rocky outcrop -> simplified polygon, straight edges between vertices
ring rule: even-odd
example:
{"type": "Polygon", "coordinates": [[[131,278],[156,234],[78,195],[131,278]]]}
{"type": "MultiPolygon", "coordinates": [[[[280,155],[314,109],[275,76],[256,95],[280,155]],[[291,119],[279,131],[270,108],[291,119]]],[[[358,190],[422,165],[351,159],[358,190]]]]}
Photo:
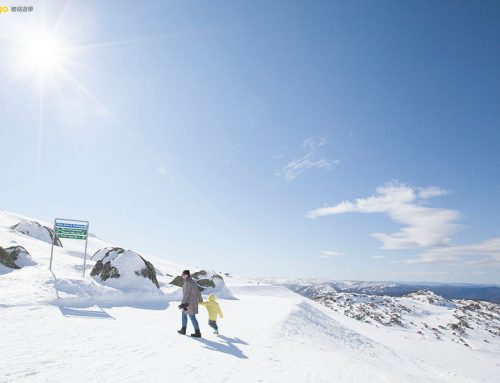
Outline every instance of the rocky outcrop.
{"type": "Polygon", "coordinates": [[[99,276],[102,281],[105,281],[110,278],[119,278],[120,276],[119,272],[117,268],[111,265],[111,261],[115,259],[118,255],[122,254],[125,250],[121,248],[116,247],[114,248],[105,248],[98,251],[90,258],[97,261],[90,274],[92,277],[99,276]]]}
{"type": "Polygon", "coordinates": [[[36,239],[41,240],[50,244],[54,241],[54,246],[62,247],[61,241],[57,238],[54,239],[54,231],[50,228],[39,223],[35,221],[24,221],[9,227],[11,229],[29,236],[36,239]]]}
{"type": "Polygon", "coordinates": [[[25,248],[21,246],[10,246],[12,247],[4,248],[0,247],[0,263],[9,268],[14,269],[19,269],[24,266],[34,264],[31,260],[31,256],[25,248]]]}
{"type": "Polygon", "coordinates": [[[445,306],[454,307],[454,303],[428,290],[418,290],[418,291],[407,294],[403,296],[413,300],[427,303],[438,306],[445,306]]]}
{"type": "Polygon", "coordinates": [[[96,261],[90,275],[102,281],[106,281],[110,279],[121,279],[124,283],[120,283],[120,286],[133,288],[137,287],[137,281],[133,276],[139,276],[148,280],[158,288],[160,287],[156,275],[155,266],[140,255],[132,251],[117,247],[112,247],[99,250],[90,258],[96,261]]]}
{"type": "Polygon", "coordinates": [[[14,269],[18,269],[20,268],[15,262],[14,258],[6,251],[1,246],[0,249],[0,264],[2,264],[10,268],[14,269]]]}
{"type": "MultiPolygon", "coordinates": [[[[196,282],[201,291],[206,291],[215,292],[221,290],[225,286],[224,281],[222,276],[216,273],[204,270],[200,270],[191,274],[192,279],[196,282]]],[[[184,282],[181,276],[177,276],[169,283],[176,286],[182,287],[184,282]]]]}
{"type": "Polygon", "coordinates": [[[169,283],[175,286],[182,287],[184,282],[182,276],[178,275],[180,276],[177,276],[169,283]]]}
{"type": "Polygon", "coordinates": [[[140,255],[141,258],[144,262],[146,267],[140,270],[140,272],[136,271],[135,270],[136,275],[140,275],[145,278],[147,278],[153,282],[156,286],[158,288],[159,288],[159,284],[157,280],[155,267],[150,262],[146,260],[141,256],[140,255]]]}
{"type": "MultiPolygon", "coordinates": [[[[428,339],[439,341],[447,341],[457,343],[467,347],[473,347],[466,339],[483,339],[485,343],[496,341],[500,335],[500,305],[491,302],[464,300],[452,300],[446,299],[428,290],[419,290],[400,297],[380,296],[364,294],[339,292],[323,292],[322,286],[316,286],[316,292],[308,297],[329,308],[344,315],[375,326],[382,325],[388,327],[403,328],[410,333],[414,332],[428,339]],[[442,314],[448,311],[448,315],[442,314]]],[[[310,295],[313,290],[309,288],[300,290],[299,293],[305,291],[310,295]]]]}

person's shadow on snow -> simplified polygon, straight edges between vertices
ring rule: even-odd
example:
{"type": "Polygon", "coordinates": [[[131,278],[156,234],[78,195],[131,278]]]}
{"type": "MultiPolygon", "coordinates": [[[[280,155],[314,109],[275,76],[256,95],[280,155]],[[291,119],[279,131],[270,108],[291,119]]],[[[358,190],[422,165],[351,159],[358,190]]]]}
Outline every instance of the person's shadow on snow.
{"type": "Polygon", "coordinates": [[[235,344],[239,344],[248,345],[248,343],[238,338],[231,338],[221,335],[217,339],[221,339],[224,343],[212,341],[205,338],[192,338],[199,341],[205,345],[205,347],[211,350],[218,351],[224,353],[229,354],[242,359],[249,359],[235,344]]]}

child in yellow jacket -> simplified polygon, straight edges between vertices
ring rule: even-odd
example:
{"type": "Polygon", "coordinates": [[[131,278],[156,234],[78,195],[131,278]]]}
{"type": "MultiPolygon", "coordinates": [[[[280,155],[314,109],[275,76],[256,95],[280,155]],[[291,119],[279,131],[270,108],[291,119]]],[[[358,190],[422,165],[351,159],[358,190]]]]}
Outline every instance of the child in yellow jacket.
{"type": "Polygon", "coordinates": [[[219,334],[218,330],[218,326],[216,322],[218,314],[221,318],[223,318],[223,314],[221,309],[219,305],[216,301],[216,298],[214,294],[210,294],[207,301],[201,302],[200,303],[200,304],[205,306],[207,309],[209,317],[208,323],[210,327],[211,327],[215,330],[213,334],[219,334]]]}

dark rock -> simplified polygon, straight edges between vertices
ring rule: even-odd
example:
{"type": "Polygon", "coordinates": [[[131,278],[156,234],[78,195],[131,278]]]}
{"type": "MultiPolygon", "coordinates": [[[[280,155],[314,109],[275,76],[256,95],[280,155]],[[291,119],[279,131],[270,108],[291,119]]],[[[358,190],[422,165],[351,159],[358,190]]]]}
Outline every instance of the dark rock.
{"type": "MultiPolygon", "coordinates": [[[[208,288],[216,288],[217,285],[214,281],[214,279],[219,280],[223,283],[223,277],[215,273],[211,274],[205,270],[201,270],[191,274],[191,277],[196,283],[202,292],[203,291],[208,288]]],[[[169,283],[176,286],[182,287],[184,282],[181,276],[177,276],[169,283]]]]}
{"type": "Polygon", "coordinates": [[[15,263],[15,259],[11,254],[1,247],[0,248],[0,264],[2,264],[10,268],[15,269],[20,269],[20,267],[15,263]]]}
{"type": "Polygon", "coordinates": [[[94,260],[94,257],[101,257],[97,261],[92,270],[90,274],[92,276],[100,276],[101,280],[105,281],[110,278],[117,278],[120,276],[119,272],[115,267],[111,265],[111,261],[118,255],[124,252],[125,250],[121,248],[117,247],[112,247],[99,250],[90,258],[94,260]]]}
{"type": "Polygon", "coordinates": [[[171,284],[179,287],[183,287],[184,281],[182,277],[183,276],[177,276],[169,283],[171,284]]]}
{"type": "Polygon", "coordinates": [[[20,261],[26,265],[30,265],[34,263],[30,259],[30,255],[28,251],[24,247],[20,246],[10,246],[12,247],[4,248],[0,247],[0,262],[6,266],[13,269],[20,269],[23,264],[19,265],[16,261],[20,261]],[[21,256],[24,256],[24,259],[21,259],[21,256]]]}
{"type": "Polygon", "coordinates": [[[99,275],[102,281],[103,280],[104,281],[110,278],[116,278],[120,277],[120,275],[116,267],[112,266],[110,261],[104,263],[100,260],[99,259],[94,267],[91,272],[91,276],[95,276],[99,275]]]}
{"type": "Polygon", "coordinates": [[[140,273],[137,271],[134,272],[138,275],[141,275],[146,278],[150,279],[156,286],[158,288],[160,287],[156,276],[156,271],[154,266],[148,261],[141,256],[140,255],[141,259],[145,262],[146,267],[141,270],[140,273]]]}

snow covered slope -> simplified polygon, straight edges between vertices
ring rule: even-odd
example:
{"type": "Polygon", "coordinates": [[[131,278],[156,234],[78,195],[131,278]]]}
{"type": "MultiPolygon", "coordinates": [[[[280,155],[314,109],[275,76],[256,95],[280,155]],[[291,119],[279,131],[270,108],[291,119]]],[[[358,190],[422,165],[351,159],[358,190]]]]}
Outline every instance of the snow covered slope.
{"type": "MultiPolygon", "coordinates": [[[[307,281],[295,279],[267,279],[270,283],[280,286],[284,286],[333,310],[351,318],[376,326],[382,325],[397,331],[402,331],[415,333],[428,340],[454,342],[476,350],[495,351],[500,341],[500,305],[495,303],[460,299],[448,300],[428,290],[420,290],[397,297],[382,295],[375,295],[347,292],[339,292],[334,286],[343,284],[336,281],[311,280],[307,281]]],[[[373,283],[374,286],[385,288],[378,283],[373,283]]],[[[368,282],[361,282],[363,286],[368,282]]]]}
{"type": "MultiPolygon", "coordinates": [[[[199,318],[203,338],[199,339],[178,335],[176,331],[180,326],[180,313],[177,308],[180,298],[180,288],[169,284],[171,279],[187,266],[174,264],[142,254],[158,271],[159,290],[116,289],[88,276],[94,261],[88,263],[87,277],[82,279],[82,243],[63,239],[63,248],[55,248],[53,272],[48,270],[50,246],[46,243],[8,228],[26,217],[0,211],[0,247],[22,245],[29,252],[34,264],[17,269],[0,271],[0,336],[3,351],[0,358],[0,382],[149,382],[182,380],[188,382],[467,382],[495,382],[500,372],[500,351],[498,343],[490,344],[488,349],[474,350],[455,343],[430,341],[413,332],[395,332],[383,326],[377,327],[351,318],[280,286],[274,286],[247,279],[225,277],[227,288],[217,295],[225,316],[220,322],[221,337],[213,335],[206,323],[208,316],[201,306],[199,318]]],[[[89,253],[114,245],[92,236],[89,240],[89,253]]]]}

